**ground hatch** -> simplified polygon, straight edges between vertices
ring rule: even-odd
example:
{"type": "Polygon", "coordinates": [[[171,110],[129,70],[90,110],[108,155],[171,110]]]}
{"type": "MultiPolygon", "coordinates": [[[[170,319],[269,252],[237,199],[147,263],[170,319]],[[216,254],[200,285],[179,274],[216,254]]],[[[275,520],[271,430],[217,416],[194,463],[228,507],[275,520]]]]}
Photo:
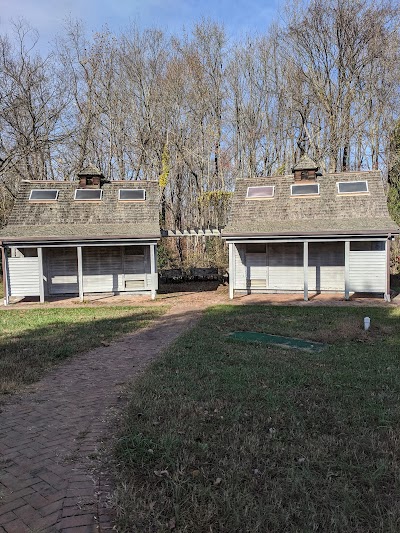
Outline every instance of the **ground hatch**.
{"type": "Polygon", "coordinates": [[[296,349],[311,352],[320,352],[328,346],[327,344],[314,341],[310,341],[298,338],[280,336],[278,335],[268,334],[257,332],[238,331],[236,332],[232,332],[228,334],[228,338],[234,341],[245,342],[259,342],[287,349],[296,349]]]}

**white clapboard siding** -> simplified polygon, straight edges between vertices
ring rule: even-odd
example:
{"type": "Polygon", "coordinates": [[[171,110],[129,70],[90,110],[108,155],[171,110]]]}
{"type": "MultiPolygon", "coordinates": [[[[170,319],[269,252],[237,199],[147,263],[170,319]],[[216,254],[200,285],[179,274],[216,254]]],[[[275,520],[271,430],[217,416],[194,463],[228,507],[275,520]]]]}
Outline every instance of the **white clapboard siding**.
{"type": "Polygon", "coordinates": [[[247,282],[247,286],[253,289],[263,289],[267,288],[268,271],[267,260],[267,256],[265,252],[263,253],[246,253],[246,264],[247,282]]]}
{"type": "Polygon", "coordinates": [[[78,294],[78,277],[77,256],[77,252],[76,248],[55,248],[53,249],[46,249],[46,267],[48,283],[48,291],[50,295],[61,294],[78,294]]]}
{"type": "Polygon", "coordinates": [[[367,251],[350,251],[349,256],[349,290],[352,292],[371,292],[384,293],[386,285],[386,254],[385,250],[380,251],[376,250],[371,250],[367,251]]]}
{"type": "Polygon", "coordinates": [[[121,247],[113,247],[83,247],[83,287],[84,293],[113,292],[124,290],[123,267],[123,259],[121,247]]]}
{"type": "Polygon", "coordinates": [[[304,284],[303,251],[303,243],[280,243],[278,244],[268,244],[269,268],[269,281],[268,288],[271,289],[286,291],[297,290],[303,290],[304,284]]]}
{"type": "Polygon", "coordinates": [[[235,277],[234,288],[239,290],[247,288],[247,284],[246,279],[247,279],[246,272],[246,264],[245,244],[234,244],[234,269],[235,277]]]}
{"type": "Polygon", "coordinates": [[[38,257],[16,257],[8,259],[8,279],[9,295],[21,297],[28,296],[39,296],[39,268],[38,257]]]}
{"type": "Polygon", "coordinates": [[[141,290],[145,289],[145,284],[147,275],[145,272],[145,255],[125,255],[124,262],[124,286],[123,290],[141,290]]]}
{"type": "Polygon", "coordinates": [[[308,286],[310,291],[334,291],[343,292],[345,287],[344,243],[309,243],[309,250],[308,286]]]}
{"type": "Polygon", "coordinates": [[[145,288],[150,289],[152,285],[151,270],[150,251],[150,247],[145,247],[144,252],[144,261],[145,281],[145,288]]]}

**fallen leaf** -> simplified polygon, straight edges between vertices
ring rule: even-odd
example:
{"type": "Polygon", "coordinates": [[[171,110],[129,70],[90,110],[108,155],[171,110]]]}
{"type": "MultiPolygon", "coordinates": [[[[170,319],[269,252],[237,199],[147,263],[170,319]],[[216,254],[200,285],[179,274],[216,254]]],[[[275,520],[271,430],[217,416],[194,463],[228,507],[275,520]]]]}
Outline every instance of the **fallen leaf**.
{"type": "Polygon", "coordinates": [[[155,470],[154,473],[156,476],[161,477],[164,475],[168,475],[168,471],[166,470],[155,470]]]}
{"type": "Polygon", "coordinates": [[[171,518],[169,522],[168,523],[168,528],[172,530],[176,528],[176,522],[175,518],[171,518]]]}
{"type": "Polygon", "coordinates": [[[105,341],[101,341],[101,345],[106,347],[110,346],[110,343],[105,341]]]}
{"type": "Polygon", "coordinates": [[[221,484],[222,480],[222,478],[218,478],[214,481],[214,485],[217,486],[221,484]]]}
{"type": "Polygon", "coordinates": [[[200,473],[200,471],[198,470],[193,470],[191,473],[192,477],[197,477],[200,473]]]}

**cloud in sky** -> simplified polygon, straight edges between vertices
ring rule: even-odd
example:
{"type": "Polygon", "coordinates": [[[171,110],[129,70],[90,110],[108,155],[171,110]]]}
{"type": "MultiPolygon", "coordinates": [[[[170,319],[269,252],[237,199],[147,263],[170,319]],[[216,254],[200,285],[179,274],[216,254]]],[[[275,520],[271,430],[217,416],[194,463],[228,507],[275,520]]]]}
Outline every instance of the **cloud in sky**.
{"type": "Polygon", "coordinates": [[[97,30],[106,24],[112,31],[117,33],[122,30],[131,22],[135,22],[140,28],[159,27],[170,33],[180,33],[183,27],[190,28],[194,22],[204,17],[224,23],[229,35],[251,33],[264,31],[272,20],[277,16],[280,0],[172,0],[171,0],[0,0],[0,33],[8,33],[11,29],[11,19],[25,18],[41,34],[40,47],[45,48],[62,30],[65,20],[69,17],[82,19],[90,30],[97,30]]]}

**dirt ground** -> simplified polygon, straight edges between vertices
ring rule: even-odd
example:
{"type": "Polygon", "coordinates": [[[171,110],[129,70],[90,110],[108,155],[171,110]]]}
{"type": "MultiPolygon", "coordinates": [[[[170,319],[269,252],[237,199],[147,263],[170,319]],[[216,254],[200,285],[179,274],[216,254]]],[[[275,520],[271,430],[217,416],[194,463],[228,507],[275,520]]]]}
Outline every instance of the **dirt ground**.
{"type": "Polygon", "coordinates": [[[203,282],[174,283],[161,285],[155,301],[151,300],[147,295],[125,295],[99,294],[87,295],[83,304],[79,301],[79,297],[61,297],[53,298],[43,304],[39,303],[37,298],[26,298],[11,303],[6,309],[16,309],[49,307],[100,306],[126,306],[130,305],[151,306],[169,305],[174,306],[187,306],[191,308],[196,304],[201,307],[222,304],[245,305],[257,304],[272,305],[296,305],[363,306],[384,306],[388,305],[397,306],[400,302],[400,295],[394,297],[389,304],[382,299],[369,295],[354,295],[347,302],[342,294],[310,294],[308,303],[304,301],[302,293],[296,294],[237,294],[233,300],[229,300],[228,285],[217,281],[203,282]]]}
{"type": "Polygon", "coordinates": [[[123,408],[125,400],[124,391],[170,343],[193,326],[207,307],[218,304],[247,305],[251,304],[312,306],[317,305],[369,306],[398,305],[375,298],[354,298],[347,303],[341,294],[311,296],[309,302],[304,302],[301,295],[243,295],[229,301],[228,286],[213,281],[162,286],[156,301],[151,301],[148,297],[93,295],[81,304],[78,298],[55,299],[45,304],[24,300],[4,308],[17,310],[54,307],[132,305],[154,306],[169,305],[167,312],[147,327],[121,338],[107,346],[102,346],[74,358],[49,372],[41,381],[9,399],[0,412],[0,533],[27,533],[32,531],[73,533],[114,531],[114,516],[108,502],[112,491],[108,473],[99,467],[98,473],[95,467],[99,451],[112,435],[112,426],[123,408]]]}

